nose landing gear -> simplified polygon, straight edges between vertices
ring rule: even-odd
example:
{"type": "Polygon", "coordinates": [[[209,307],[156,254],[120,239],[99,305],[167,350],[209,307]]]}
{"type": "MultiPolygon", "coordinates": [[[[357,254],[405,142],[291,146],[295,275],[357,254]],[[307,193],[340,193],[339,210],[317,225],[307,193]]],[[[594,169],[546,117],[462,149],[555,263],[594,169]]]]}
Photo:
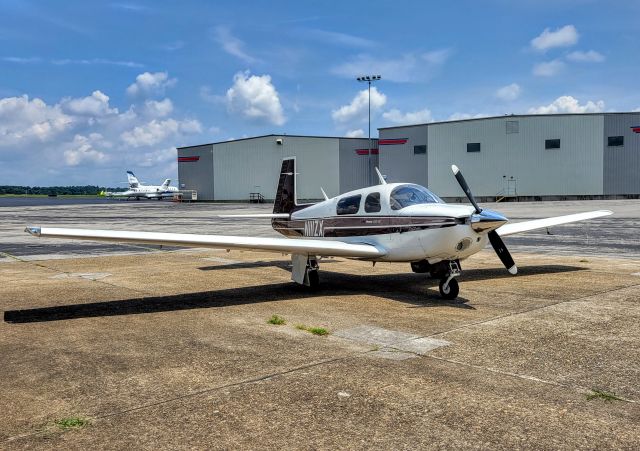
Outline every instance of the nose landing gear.
{"type": "Polygon", "coordinates": [[[449,266],[447,275],[440,280],[439,285],[439,290],[442,297],[447,300],[455,300],[459,293],[459,285],[455,277],[458,277],[461,273],[460,264],[456,261],[449,261],[449,266]]]}

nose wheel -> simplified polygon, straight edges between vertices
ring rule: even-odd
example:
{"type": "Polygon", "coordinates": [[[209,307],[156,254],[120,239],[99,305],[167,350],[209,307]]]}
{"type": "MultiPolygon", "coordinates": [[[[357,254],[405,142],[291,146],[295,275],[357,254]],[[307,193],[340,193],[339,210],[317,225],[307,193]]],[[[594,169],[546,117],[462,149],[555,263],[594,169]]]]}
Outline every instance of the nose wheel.
{"type": "Polygon", "coordinates": [[[459,293],[459,285],[455,277],[457,277],[461,274],[461,270],[459,265],[457,261],[449,261],[449,270],[446,277],[442,278],[439,283],[439,291],[442,298],[448,300],[452,300],[456,299],[459,293]]]}

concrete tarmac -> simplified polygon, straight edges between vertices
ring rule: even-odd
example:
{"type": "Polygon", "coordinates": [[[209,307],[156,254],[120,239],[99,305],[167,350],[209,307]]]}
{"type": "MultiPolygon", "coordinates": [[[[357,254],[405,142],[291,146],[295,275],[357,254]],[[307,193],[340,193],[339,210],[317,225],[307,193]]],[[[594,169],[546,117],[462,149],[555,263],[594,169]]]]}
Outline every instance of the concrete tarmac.
{"type": "Polygon", "coordinates": [[[589,222],[582,228],[554,228],[551,235],[533,233],[505,240],[521,270],[515,278],[507,274],[490,248],[464,262],[459,303],[440,300],[436,281],[410,272],[407,264],[370,264],[335,258],[321,263],[321,288],[316,292],[291,284],[287,255],[250,252],[119,246],[37,239],[21,232],[25,224],[122,229],[171,231],[177,226],[188,232],[273,236],[265,221],[236,222],[212,217],[219,212],[266,211],[268,206],[144,202],[112,205],[0,208],[5,231],[0,238],[0,303],[5,319],[0,324],[0,449],[165,448],[188,449],[271,448],[470,448],[637,449],[640,445],[640,327],[640,256],[637,234],[640,217],[639,201],[485,205],[518,220],[608,207],[617,215],[589,222]],[[64,429],[55,423],[68,418],[87,419],[85,427],[64,429]],[[324,327],[330,334],[318,337],[300,327],[324,327]],[[266,323],[274,313],[286,319],[282,326],[266,323]]]}

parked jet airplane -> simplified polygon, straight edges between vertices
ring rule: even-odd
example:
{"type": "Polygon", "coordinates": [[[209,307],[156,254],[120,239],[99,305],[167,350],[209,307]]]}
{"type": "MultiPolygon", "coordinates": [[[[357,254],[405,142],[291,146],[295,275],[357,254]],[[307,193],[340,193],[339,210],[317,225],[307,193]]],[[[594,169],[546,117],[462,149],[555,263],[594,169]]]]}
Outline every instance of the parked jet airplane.
{"type": "Polygon", "coordinates": [[[177,187],[170,186],[171,179],[166,179],[163,184],[158,186],[152,185],[144,185],[139,182],[133,172],[127,171],[129,190],[122,192],[107,192],[103,194],[107,197],[116,197],[133,198],[140,200],[141,198],[150,199],[159,199],[173,197],[178,191],[177,187]]]}
{"type": "Polygon", "coordinates": [[[427,273],[440,280],[439,291],[444,299],[455,299],[460,291],[456,279],[461,273],[460,262],[483,249],[489,241],[510,274],[517,274],[517,268],[501,237],[537,229],[610,215],[611,211],[603,210],[509,224],[507,218],[496,212],[479,208],[459,168],[452,166],[453,173],[472,206],[447,204],[425,187],[408,183],[387,183],[376,168],[381,184],[346,193],[314,204],[297,204],[295,158],[286,158],[283,162],[272,214],[238,215],[234,217],[257,217],[270,218],[274,229],[287,238],[223,236],[127,231],[95,230],[39,227],[27,227],[25,231],[35,236],[57,238],[231,249],[245,249],[292,253],[292,281],[315,288],[319,283],[318,256],[338,256],[367,261],[408,262],[415,273],[427,273]]]}

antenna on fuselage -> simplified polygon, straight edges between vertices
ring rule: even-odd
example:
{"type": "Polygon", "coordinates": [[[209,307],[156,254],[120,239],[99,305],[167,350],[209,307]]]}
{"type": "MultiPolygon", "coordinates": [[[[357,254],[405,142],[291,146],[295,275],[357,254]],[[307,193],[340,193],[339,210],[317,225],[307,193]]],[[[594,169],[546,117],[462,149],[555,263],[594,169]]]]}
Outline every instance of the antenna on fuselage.
{"type": "Polygon", "coordinates": [[[320,187],[320,189],[324,197],[324,200],[329,200],[329,198],[326,193],[322,187],[320,187]]]}
{"type": "Polygon", "coordinates": [[[384,185],[387,184],[387,183],[383,175],[382,175],[377,167],[374,168],[378,176],[380,183],[380,184],[384,185]]]}

